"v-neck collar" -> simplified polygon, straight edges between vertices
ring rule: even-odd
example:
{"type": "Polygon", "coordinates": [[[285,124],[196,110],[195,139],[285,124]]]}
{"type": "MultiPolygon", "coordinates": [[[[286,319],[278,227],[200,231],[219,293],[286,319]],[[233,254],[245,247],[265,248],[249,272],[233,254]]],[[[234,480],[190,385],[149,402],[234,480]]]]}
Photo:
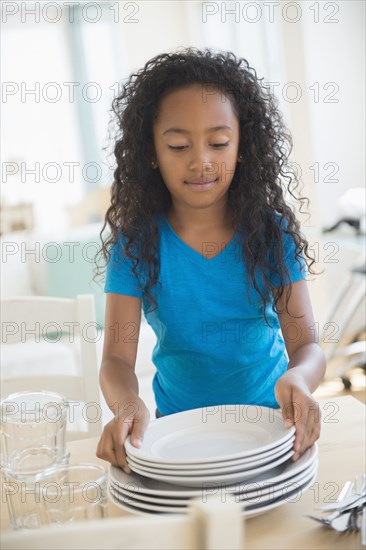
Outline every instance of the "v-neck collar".
{"type": "Polygon", "coordinates": [[[217,255],[211,258],[208,258],[203,255],[195,250],[184,241],[179,236],[174,230],[170,224],[164,212],[161,212],[162,220],[166,227],[169,233],[173,238],[176,243],[181,249],[188,256],[195,262],[199,262],[205,265],[212,265],[222,261],[222,256],[224,252],[228,252],[232,246],[237,237],[237,232],[235,232],[232,238],[228,244],[223,248],[220,251],[217,255]]]}

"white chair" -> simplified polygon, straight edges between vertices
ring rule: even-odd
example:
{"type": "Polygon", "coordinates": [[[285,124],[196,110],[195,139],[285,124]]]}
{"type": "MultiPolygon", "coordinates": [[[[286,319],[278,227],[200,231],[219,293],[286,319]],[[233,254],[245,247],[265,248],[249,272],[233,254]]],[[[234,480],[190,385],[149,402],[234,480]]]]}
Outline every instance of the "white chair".
{"type": "Polygon", "coordinates": [[[163,514],[150,517],[124,517],[90,521],[75,522],[74,524],[51,526],[25,532],[9,533],[2,533],[2,549],[7,550],[45,550],[50,548],[57,550],[68,548],[76,550],[102,550],[106,548],[116,550],[238,550],[245,548],[244,541],[245,522],[241,515],[242,507],[239,503],[221,499],[219,495],[213,495],[212,499],[202,502],[198,499],[192,500],[189,504],[187,515],[177,514],[163,514]]]}
{"type": "Polygon", "coordinates": [[[10,298],[1,301],[1,338],[2,344],[1,397],[20,391],[35,391],[44,390],[53,391],[64,395],[69,403],[67,440],[72,440],[101,435],[102,430],[96,341],[99,337],[95,317],[93,295],[80,295],[75,299],[58,298],[38,296],[26,296],[10,298]],[[55,353],[57,345],[60,353],[55,353]],[[21,362],[18,357],[24,357],[21,362]]]}

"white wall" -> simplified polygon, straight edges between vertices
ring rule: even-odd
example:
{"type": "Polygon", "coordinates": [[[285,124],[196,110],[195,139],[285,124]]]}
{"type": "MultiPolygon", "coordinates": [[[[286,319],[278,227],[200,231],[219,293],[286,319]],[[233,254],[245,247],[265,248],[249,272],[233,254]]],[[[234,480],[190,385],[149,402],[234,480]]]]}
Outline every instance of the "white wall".
{"type": "MultiPolygon", "coordinates": [[[[287,78],[292,80],[298,78],[306,91],[303,114],[300,103],[293,105],[293,121],[292,130],[299,143],[307,136],[305,172],[309,186],[313,189],[312,195],[316,205],[320,226],[327,226],[333,223],[338,215],[337,200],[349,187],[363,187],[365,183],[365,164],[364,160],[365,142],[365,3],[351,0],[336,2],[302,2],[302,12],[301,27],[297,23],[293,29],[292,43],[287,41],[287,51],[292,57],[292,65],[289,65],[287,78]],[[319,162],[319,182],[314,182],[314,172],[308,168],[319,162]],[[309,7],[319,3],[319,16],[309,7]],[[325,163],[335,164],[324,168],[325,163]],[[338,181],[327,181],[327,177],[338,181]],[[300,31],[296,38],[296,30],[300,31]]],[[[304,151],[300,151],[299,156],[304,155],[304,151]]]]}
{"type": "MultiPolygon", "coordinates": [[[[183,46],[209,47],[233,50],[237,55],[245,57],[265,81],[275,82],[274,91],[280,102],[280,107],[294,137],[293,159],[301,165],[303,171],[304,191],[311,199],[312,219],[309,226],[327,225],[336,218],[337,199],[349,187],[364,186],[365,172],[363,156],[365,146],[364,129],[365,64],[364,29],[365,3],[357,0],[312,3],[307,1],[289,2],[205,2],[186,0],[160,1],[152,0],[129,3],[119,2],[119,19],[110,24],[112,51],[101,28],[103,23],[85,23],[83,34],[89,37],[87,55],[85,61],[91,81],[99,79],[104,89],[108,89],[108,79],[114,79],[113,69],[101,74],[100,64],[111,65],[111,56],[119,60],[116,77],[125,80],[131,71],[138,70],[154,55],[183,46]],[[303,94],[297,102],[286,99],[286,86],[294,81],[303,94]],[[333,167],[323,168],[329,162],[336,163],[340,170],[334,175],[338,182],[328,184],[325,178],[331,176],[333,167]],[[320,182],[314,182],[314,170],[309,168],[319,162],[320,182]],[[337,89],[334,98],[338,103],[324,102],[332,89],[337,89]],[[319,101],[314,96],[313,85],[319,86],[319,101]],[[130,6],[137,7],[132,15],[130,6]],[[299,21],[293,22],[299,12],[299,21]]],[[[64,159],[74,161],[81,156],[80,138],[69,121],[70,117],[77,121],[76,104],[60,101],[55,104],[43,101],[37,104],[30,96],[23,102],[18,94],[9,97],[3,107],[3,129],[8,137],[3,146],[3,161],[51,162],[64,159]],[[60,108],[63,109],[63,125],[60,121],[60,108]],[[61,140],[57,141],[56,135],[61,133],[61,140]]],[[[62,82],[74,79],[67,64],[68,50],[65,17],[56,23],[34,22],[32,15],[20,24],[20,12],[15,16],[9,16],[3,27],[3,80],[8,81],[35,83],[62,82]],[[53,34],[52,42],[47,38],[49,31],[53,34]],[[22,52],[15,53],[18,46],[22,52]]],[[[28,185],[19,185],[15,176],[10,185],[4,185],[3,192],[9,200],[32,197],[42,185],[33,186],[31,176],[28,185]]],[[[98,135],[102,134],[103,120],[99,115],[97,122],[98,135]]],[[[79,196],[77,181],[67,192],[79,196]]],[[[111,13],[107,2],[102,2],[104,12],[111,13]]],[[[61,181],[57,187],[65,190],[66,181],[61,181]]],[[[48,185],[44,197],[53,185],[48,185]]]]}
{"type": "MultiPolygon", "coordinates": [[[[132,71],[140,69],[152,56],[184,46],[209,47],[232,50],[238,55],[246,58],[265,81],[275,83],[274,91],[294,141],[292,160],[302,166],[303,194],[310,198],[311,220],[302,222],[310,241],[321,248],[318,267],[326,269],[325,275],[317,278],[310,286],[317,317],[322,315],[345,271],[352,263],[358,244],[341,241],[337,264],[323,264],[325,245],[336,238],[332,235],[321,238],[317,228],[330,224],[337,216],[337,199],[348,187],[363,186],[365,178],[364,153],[365,40],[364,35],[365,3],[359,0],[276,2],[206,2],[213,13],[205,18],[201,2],[194,0],[119,2],[119,19],[110,26],[112,44],[111,59],[117,60],[117,78],[124,81],[132,71]],[[340,181],[331,184],[325,181],[332,171],[323,166],[332,161],[340,168],[334,177],[340,181]],[[302,91],[298,101],[292,101],[295,88],[286,88],[292,82],[302,91]],[[324,102],[332,89],[336,89],[336,103],[324,102]],[[320,169],[319,182],[314,181],[314,171],[310,167],[317,163],[320,169]],[[319,90],[319,101],[312,89],[317,82],[319,90]],[[131,5],[137,8],[131,15],[131,5]]],[[[83,161],[76,129],[76,104],[35,103],[31,98],[24,104],[18,95],[10,98],[2,107],[4,136],[2,148],[3,161],[53,162],[83,161]]],[[[75,80],[66,61],[67,48],[64,18],[58,23],[33,23],[30,17],[25,25],[20,22],[19,15],[3,25],[3,78],[7,81],[49,82],[75,80]],[[53,42],[46,38],[52,30],[53,42]],[[15,58],[17,43],[21,49],[15,58]]],[[[58,219],[57,211],[74,196],[79,198],[82,189],[78,180],[71,185],[65,180],[52,184],[21,184],[15,176],[2,186],[2,193],[11,201],[31,199],[37,195],[37,226],[46,227],[58,219]]],[[[108,54],[106,40],[95,24],[89,23],[86,34],[95,38],[94,48],[88,50],[87,66],[93,68],[92,78],[97,80],[101,65],[108,54]]],[[[103,110],[98,116],[98,134],[108,119],[103,110]]],[[[106,89],[111,70],[99,77],[106,89]]],[[[104,12],[109,11],[108,3],[102,2],[104,12]]]]}
{"type": "Polygon", "coordinates": [[[365,178],[363,155],[365,144],[364,131],[365,62],[364,33],[365,3],[355,0],[332,2],[321,1],[314,3],[304,0],[293,2],[266,2],[273,10],[259,2],[208,2],[213,13],[205,12],[199,0],[137,2],[139,10],[135,17],[139,23],[129,25],[121,21],[117,30],[130,71],[141,68],[148,59],[164,51],[170,51],[180,46],[210,47],[233,50],[237,55],[245,57],[265,81],[275,83],[274,89],[286,122],[289,126],[294,138],[293,160],[301,166],[305,193],[311,200],[312,219],[305,226],[310,227],[328,225],[337,217],[337,198],[350,187],[363,186],[365,178]],[[332,175],[332,166],[324,167],[327,162],[335,162],[340,168],[333,176],[338,183],[326,183],[332,175]],[[292,101],[297,88],[285,88],[293,81],[302,95],[296,101],[292,101]],[[314,169],[309,168],[319,162],[319,182],[315,181],[314,169]],[[248,4],[258,5],[250,9],[244,9],[248,4]],[[336,100],[336,104],[327,101],[336,100]]]}
{"type": "MultiPolygon", "coordinates": [[[[134,2],[138,7],[138,11],[133,16],[133,20],[138,21],[135,23],[127,23],[125,14],[116,26],[117,32],[120,37],[124,53],[125,58],[131,71],[138,70],[152,57],[167,50],[174,49],[180,46],[189,46],[189,37],[187,11],[186,2],[174,0],[169,2],[152,0],[154,1],[134,2]]],[[[121,78],[125,78],[129,75],[121,75],[121,78]]]]}
{"type": "MultiPolygon", "coordinates": [[[[354,237],[354,232],[345,228],[338,234],[331,233],[322,235],[319,229],[330,225],[340,217],[337,202],[339,198],[350,187],[363,187],[365,179],[364,151],[365,147],[365,124],[364,109],[365,87],[365,34],[364,29],[365,3],[351,0],[338,2],[303,2],[297,3],[301,8],[301,17],[298,23],[291,23],[282,18],[281,22],[286,82],[296,82],[303,93],[298,102],[288,102],[290,127],[294,140],[294,157],[302,169],[305,195],[310,198],[311,219],[304,222],[304,229],[311,244],[317,254],[316,270],[324,270],[324,274],[314,277],[309,285],[315,314],[318,321],[323,319],[347,273],[365,249],[365,237],[354,237]],[[319,174],[317,182],[315,172],[309,167],[319,166],[319,174]],[[331,182],[326,179],[339,180],[331,182]]],[[[360,308],[352,326],[362,326],[365,322],[365,316],[360,308]]],[[[293,11],[287,13],[290,18],[295,16],[293,11]]]]}

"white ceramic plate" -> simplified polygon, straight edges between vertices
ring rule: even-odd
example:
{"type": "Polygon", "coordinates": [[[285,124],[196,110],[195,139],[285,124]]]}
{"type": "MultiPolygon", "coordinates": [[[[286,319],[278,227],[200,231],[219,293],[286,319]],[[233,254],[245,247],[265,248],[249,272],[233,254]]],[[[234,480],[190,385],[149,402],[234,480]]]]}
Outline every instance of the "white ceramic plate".
{"type": "Polygon", "coordinates": [[[252,478],[261,473],[271,469],[289,459],[294,453],[293,448],[291,450],[274,460],[257,468],[255,468],[248,470],[241,470],[233,473],[206,475],[207,476],[201,474],[194,476],[190,475],[174,476],[147,472],[134,466],[130,468],[137,473],[146,477],[182,486],[201,487],[203,483],[212,482],[238,483],[252,478]]]}
{"type": "Polygon", "coordinates": [[[151,463],[136,461],[127,455],[127,461],[132,470],[138,469],[147,473],[147,477],[149,477],[148,472],[166,475],[193,475],[201,475],[204,473],[211,475],[223,473],[228,473],[237,471],[250,470],[273,461],[287,452],[292,448],[294,439],[293,437],[287,442],[278,448],[276,447],[275,451],[267,454],[263,457],[259,455],[251,458],[250,462],[248,459],[231,461],[217,463],[221,465],[216,467],[216,463],[211,463],[209,468],[205,465],[199,465],[201,466],[193,469],[191,465],[188,469],[176,469],[166,468],[164,464],[155,466],[151,463]]]}
{"type": "Polygon", "coordinates": [[[291,504],[290,498],[297,498],[299,494],[303,494],[307,489],[313,485],[317,477],[317,470],[309,481],[299,488],[295,489],[292,493],[288,493],[285,498],[278,498],[274,503],[264,505],[260,505],[251,509],[247,509],[242,512],[242,517],[248,518],[256,516],[264,513],[270,510],[287,503],[291,504]]]}
{"type": "MultiPolygon", "coordinates": [[[[193,497],[201,495],[202,489],[195,489],[188,487],[181,487],[177,488],[176,485],[159,481],[142,476],[135,473],[127,474],[121,469],[114,466],[110,466],[110,479],[123,488],[133,492],[143,493],[149,495],[168,497],[193,497]]],[[[312,447],[306,450],[295,462],[289,461],[271,469],[257,476],[250,481],[250,485],[254,483],[258,484],[258,487],[276,483],[290,478],[306,468],[317,459],[318,451],[318,447],[316,442],[312,447]]],[[[248,487],[248,483],[232,484],[225,484],[225,491],[236,493],[245,491],[248,487]]],[[[214,483],[207,483],[206,488],[220,488],[222,484],[214,483]]]]}
{"type": "Polygon", "coordinates": [[[191,480],[196,480],[198,479],[206,481],[214,480],[223,481],[234,479],[237,481],[247,479],[253,475],[253,471],[260,473],[258,468],[264,468],[271,469],[277,460],[283,459],[282,462],[286,460],[295,453],[291,447],[287,452],[280,453],[278,456],[268,458],[263,462],[258,463],[255,461],[247,465],[239,465],[229,468],[222,468],[206,470],[205,468],[197,470],[169,470],[153,468],[148,468],[134,463],[131,459],[127,459],[131,469],[139,474],[158,479],[165,480],[176,483],[176,479],[191,480]],[[238,476],[248,476],[236,479],[235,474],[238,476]]]}
{"type": "Polygon", "coordinates": [[[162,512],[169,513],[187,513],[187,505],[179,506],[167,506],[142,502],[120,494],[113,486],[108,486],[108,494],[112,501],[119,507],[125,510],[135,511],[136,509],[142,511],[162,512]]]}
{"type": "MultiPolygon", "coordinates": [[[[302,484],[297,485],[293,490],[285,491],[280,489],[277,495],[272,493],[269,500],[265,500],[259,504],[243,506],[242,517],[250,517],[261,514],[271,509],[289,502],[291,498],[298,498],[298,494],[302,494],[315,482],[317,475],[317,469],[308,475],[307,480],[302,484]]],[[[186,514],[188,507],[186,506],[179,507],[165,506],[149,504],[130,499],[129,501],[124,497],[121,498],[119,494],[113,487],[109,486],[108,493],[113,502],[122,509],[142,515],[150,515],[156,513],[161,513],[186,514]]]]}
{"type": "Polygon", "coordinates": [[[237,501],[241,502],[248,507],[261,504],[270,503],[279,497],[286,498],[291,493],[292,495],[295,490],[298,490],[316,474],[318,470],[318,463],[317,461],[299,475],[286,481],[280,483],[275,486],[267,487],[265,492],[257,491],[250,495],[245,495],[244,499],[242,495],[234,495],[237,501]]]}
{"type": "MultiPolygon", "coordinates": [[[[275,455],[279,456],[282,450],[284,452],[291,448],[295,439],[295,435],[283,443],[264,452],[253,456],[253,455],[247,457],[207,463],[175,464],[161,463],[148,461],[129,455],[126,450],[126,457],[138,466],[138,464],[147,468],[164,468],[164,470],[203,470],[201,469],[209,470],[223,467],[239,465],[246,465],[263,459],[263,463],[266,458],[271,459],[275,455]]],[[[175,472],[171,472],[171,476],[175,474],[175,472]]]]}
{"type": "Polygon", "coordinates": [[[285,429],[281,411],[277,409],[252,405],[224,405],[190,410],[166,416],[155,420],[150,423],[145,433],[142,446],[138,449],[132,445],[128,434],[124,444],[128,455],[156,463],[181,464],[208,463],[256,455],[273,448],[290,439],[295,434],[295,426],[285,429]]]}
{"type": "MultiPolygon", "coordinates": [[[[266,496],[271,495],[281,490],[288,492],[304,482],[316,471],[318,466],[317,461],[309,465],[309,467],[288,479],[272,485],[260,486],[257,484],[248,484],[248,489],[244,492],[233,495],[236,500],[246,502],[249,504],[256,504],[264,500],[266,496]]],[[[110,480],[110,486],[118,495],[119,500],[123,503],[124,498],[128,499],[140,501],[152,504],[162,504],[166,506],[178,507],[188,505],[190,498],[178,497],[158,497],[136,492],[131,492],[124,489],[116,483],[110,480]]],[[[200,497],[205,496],[202,491],[200,497]]],[[[217,492],[216,489],[213,494],[217,492]]]]}

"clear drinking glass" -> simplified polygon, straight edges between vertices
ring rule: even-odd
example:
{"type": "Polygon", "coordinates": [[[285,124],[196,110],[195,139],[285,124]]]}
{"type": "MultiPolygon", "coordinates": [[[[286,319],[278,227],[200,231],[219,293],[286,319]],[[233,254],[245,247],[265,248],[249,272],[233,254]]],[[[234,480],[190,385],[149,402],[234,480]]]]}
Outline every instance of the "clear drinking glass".
{"type": "Polygon", "coordinates": [[[55,464],[62,462],[65,456],[65,442],[68,405],[64,396],[52,392],[40,391],[38,392],[22,392],[11,394],[0,402],[0,465],[2,469],[8,470],[15,474],[32,474],[51,467],[55,464]]]}
{"type": "Polygon", "coordinates": [[[12,529],[19,530],[33,529],[57,523],[69,523],[82,520],[99,519],[106,517],[107,499],[107,471],[102,467],[92,464],[79,464],[75,465],[58,465],[46,472],[40,472],[32,476],[23,476],[19,474],[3,473],[3,481],[2,500],[7,502],[12,529]]]}

